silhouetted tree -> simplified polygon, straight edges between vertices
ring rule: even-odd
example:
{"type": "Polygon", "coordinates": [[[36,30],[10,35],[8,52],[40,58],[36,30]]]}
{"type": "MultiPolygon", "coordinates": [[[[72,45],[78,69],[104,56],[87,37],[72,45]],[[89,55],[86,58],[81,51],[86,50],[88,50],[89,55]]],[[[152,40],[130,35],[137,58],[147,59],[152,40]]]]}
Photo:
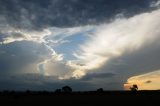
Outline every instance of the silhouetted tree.
{"type": "Polygon", "coordinates": [[[133,91],[137,91],[138,89],[138,87],[135,83],[131,88],[130,86],[130,90],[133,91]]]}
{"type": "Polygon", "coordinates": [[[63,88],[62,86],[62,92],[68,93],[72,92],[72,88],[68,86],[64,86],[63,88]]]}
{"type": "Polygon", "coordinates": [[[8,94],[10,92],[8,90],[4,90],[3,92],[4,94],[8,94]]]}
{"type": "Polygon", "coordinates": [[[63,91],[61,89],[57,89],[56,88],[55,93],[61,93],[63,91]]]}
{"type": "Polygon", "coordinates": [[[97,92],[104,92],[103,88],[99,88],[98,90],[97,88],[97,92]]]}
{"type": "Polygon", "coordinates": [[[32,92],[30,90],[26,90],[27,95],[28,94],[32,92]]]}
{"type": "Polygon", "coordinates": [[[9,92],[12,94],[15,94],[15,91],[13,90],[9,92]]]}

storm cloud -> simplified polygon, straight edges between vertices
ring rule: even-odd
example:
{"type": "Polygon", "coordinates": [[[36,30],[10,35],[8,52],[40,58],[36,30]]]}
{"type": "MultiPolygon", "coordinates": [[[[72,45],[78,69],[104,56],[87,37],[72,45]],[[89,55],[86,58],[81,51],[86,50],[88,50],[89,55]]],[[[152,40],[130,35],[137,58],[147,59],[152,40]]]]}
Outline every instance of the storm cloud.
{"type": "Polygon", "coordinates": [[[128,78],[160,69],[160,59],[159,61],[160,53],[160,42],[159,44],[160,36],[160,23],[159,19],[160,15],[160,0],[0,0],[0,85],[2,85],[0,89],[9,89],[24,90],[28,89],[37,90],[53,90],[57,88],[60,88],[65,85],[70,85],[76,90],[95,90],[98,86],[108,90],[122,90],[124,85],[128,78]]]}
{"type": "Polygon", "coordinates": [[[123,13],[126,17],[130,17],[136,14],[147,11],[150,11],[155,8],[150,6],[150,4],[154,1],[158,1],[156,0],[131,0],[133,1],[127,0],[121,0],[123,1],[115,0],[63,0],[24,0],[26,1],[18,0],[0,0],[0,20],[1,24],[0,26],[3,27],[11,26],[15,28],[24,29],[30,29],[28,30],[36,29],[34,30],[42,29],[54,26],[57,27],[70,27],[82,25],[97,24],[103,23],[111,20],[118,14],[119,14],[123,13]]]}
{"type": "Polygon", "coordinates": [[[37,69],[37,63],[38,63],[45,60],[46,58],[50,57],[50,52],[46,46],[45,48],[45,45],[33,42],[27,41],[22,41],[18,42],[19,41],[4,45],[0,45],[0,72],[2,77],[4,75],[2,74],[8,75],[24,73],[38,73],[36,67],[37,69]]]}

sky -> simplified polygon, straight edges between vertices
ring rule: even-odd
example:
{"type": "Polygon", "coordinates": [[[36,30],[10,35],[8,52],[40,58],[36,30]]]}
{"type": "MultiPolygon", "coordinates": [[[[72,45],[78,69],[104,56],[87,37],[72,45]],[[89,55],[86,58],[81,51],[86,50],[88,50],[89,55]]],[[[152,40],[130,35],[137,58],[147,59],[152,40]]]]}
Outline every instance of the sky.
{"type": "Polygon", "coordinates": [[[155,90],[160,89],[160,41],[159,43],[160,37],[160,0],[0,0],[0,90],[46,90],[53,91],[66,85],[71,86],[74,91],[82,91],[95,90],[99,88],[102,88],[106,90],[128,90],[133,84],[137,84],[140,90],[155,90]]]}

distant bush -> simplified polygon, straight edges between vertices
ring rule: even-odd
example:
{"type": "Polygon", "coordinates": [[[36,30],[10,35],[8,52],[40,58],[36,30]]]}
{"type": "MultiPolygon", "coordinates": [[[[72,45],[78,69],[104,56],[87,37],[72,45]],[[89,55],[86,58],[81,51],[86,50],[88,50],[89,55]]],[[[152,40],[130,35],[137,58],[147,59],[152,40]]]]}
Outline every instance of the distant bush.
{"type": "Polygon", "coordinates": [[[138,91],[138,87],[135,83],[131,88],[130,86],[130,90],[133,91],[138,91]]]}
{"type": "Polygon", "coordinates": [[[62,86],[62,92],[69,93],[71,93],[72,92],[72,88],[68,86],[64,86],[63,88],[62,86]]]}
{"type": "Polygon", "coordinates": [[[56,88],[55,93],[61,93],[63,91],[61,89],[57,89],[56,88]]]}
{"type": "Polygon", "coordinates": [[[32,92],[30,90],[26,90],[27,95],[28,94],[32,92]]]}
{"type": "Polygon", "coordinates": [[[104,92],[103,88],[99,88],[98,90],[97,88],[97,92],[104,92]]]}

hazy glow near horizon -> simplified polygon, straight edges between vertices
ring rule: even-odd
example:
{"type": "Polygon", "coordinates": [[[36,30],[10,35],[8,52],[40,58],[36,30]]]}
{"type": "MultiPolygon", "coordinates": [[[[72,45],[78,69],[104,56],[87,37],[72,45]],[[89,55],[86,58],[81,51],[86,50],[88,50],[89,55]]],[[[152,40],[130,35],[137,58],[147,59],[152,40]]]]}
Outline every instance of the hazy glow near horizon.
{"type": "Polygon", "coordinates": [[[133,84],[137,84],[140,91],[141,90],[159,90],[160,88],[160,76],[159,78],[160,74],[160,71],[158,71],[160,70],[149,73],[141,75],[135,76],[132,77],[128,79],[126,84],[124,84],[124,88],[125,90],[129,90],[129,89],[133,84]]]}

